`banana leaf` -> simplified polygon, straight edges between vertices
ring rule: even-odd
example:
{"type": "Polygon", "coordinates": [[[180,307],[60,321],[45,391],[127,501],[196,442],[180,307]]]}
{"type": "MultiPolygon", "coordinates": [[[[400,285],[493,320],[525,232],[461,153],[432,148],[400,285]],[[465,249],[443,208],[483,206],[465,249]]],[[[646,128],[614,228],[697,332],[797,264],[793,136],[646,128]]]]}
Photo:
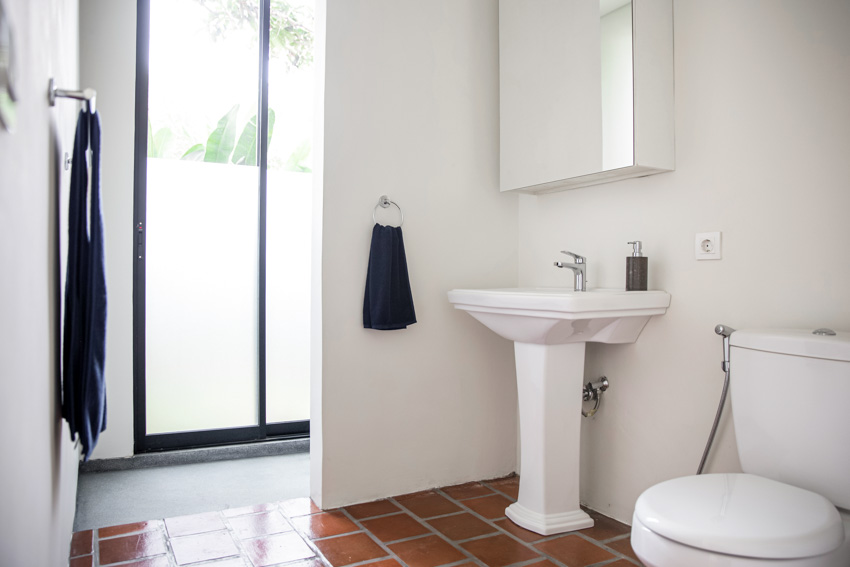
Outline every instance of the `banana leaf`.
{"type": "Polygon", "coordinates": [[[215,130],[210,135],[207,141],[204,158],[204,162],[227,163],[234,147],[236,127],[236,119],[239,105],[237,104],[225,115],[220,119],[215,130]]]}
{"type": "MultiPolygon", "coordinates": [[[[242,165],[257,165],[257,115],[253,115],[246,125],[245,125],[234,150],[231,159],[231,163],[242,165]]],[[[275,114],[273,109],[269,108],[268,113],[268,142],[270,146],[275,120],[275,114]]]]}
{"type": "Polygon", "coordinates": [[[193,161],[202,161],[204,157],[205,153],[205,146],[199,143],[194,145],[190,148],[181,156],[180,160],[193,161]]]}

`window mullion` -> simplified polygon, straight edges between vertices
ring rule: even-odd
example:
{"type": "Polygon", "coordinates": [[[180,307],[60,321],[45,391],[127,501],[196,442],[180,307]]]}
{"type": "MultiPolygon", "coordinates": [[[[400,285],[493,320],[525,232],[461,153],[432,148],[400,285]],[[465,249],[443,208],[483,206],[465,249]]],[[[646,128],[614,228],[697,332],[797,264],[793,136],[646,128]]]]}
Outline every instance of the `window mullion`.
{"type": "Polygon", "coordinates": [[[267,168],[268,146],[268,76],[270,49],[270,8],[271,0],[261,0],[259,28],[260,47],[259,54],[259,87],[257,137],[257,164],[259,168],[259,226],[258,321],[259,326],[258,339],[258,368],[259,372],[258,381],[258,421],[262,438],[266,436],[266,233],[267,211],[267,168]]]}

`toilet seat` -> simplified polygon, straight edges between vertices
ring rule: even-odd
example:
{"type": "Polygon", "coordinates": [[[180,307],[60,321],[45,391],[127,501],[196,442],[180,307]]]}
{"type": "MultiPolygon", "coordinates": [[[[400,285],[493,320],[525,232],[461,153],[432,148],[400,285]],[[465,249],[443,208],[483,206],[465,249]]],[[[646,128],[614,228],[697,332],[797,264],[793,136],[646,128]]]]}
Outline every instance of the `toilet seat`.
{"type": "Polygon", "coordinates": [[[645,491],[636,502],[635,518],[650,531],[686,546],[734,556],[770,559],[785,559],[811,557],[828,553],[839,547],[844,540],[844,528],[838,510],[822,495],[751,474],[713,474],[679,478],[661,483],[645,491]]]}

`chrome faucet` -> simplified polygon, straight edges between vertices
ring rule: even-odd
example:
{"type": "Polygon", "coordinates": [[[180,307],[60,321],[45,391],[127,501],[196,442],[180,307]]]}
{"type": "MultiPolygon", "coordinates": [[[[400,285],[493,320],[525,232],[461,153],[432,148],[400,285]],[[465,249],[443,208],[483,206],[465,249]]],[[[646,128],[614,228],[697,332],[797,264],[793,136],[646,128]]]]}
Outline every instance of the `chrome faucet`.
{"type": "Polygon", "coordinates": [[[579,255],[568,251],[561,251],[561,253],[572,256],[575,260],[575,263],[565,263],[558,261],[554,262],[554,265],[559,268],[567,268],[573,270],[575,277],[575,282],[574,291],[586,291],[586,278],[585,280],[587,262],[585,257],[579,255]]]}

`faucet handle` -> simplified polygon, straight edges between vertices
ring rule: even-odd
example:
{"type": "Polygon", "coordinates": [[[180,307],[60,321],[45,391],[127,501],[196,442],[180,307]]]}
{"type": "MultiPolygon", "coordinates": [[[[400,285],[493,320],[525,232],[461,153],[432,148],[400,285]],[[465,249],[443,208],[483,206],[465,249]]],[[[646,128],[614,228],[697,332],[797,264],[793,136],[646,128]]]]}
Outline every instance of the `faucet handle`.
{"type": "Polygon", "coordinates": [[[586,258],[573,252],[562,250],[561,253],[564,254],[569,255],[574,257],[576,265],[577,264],[582,264],[586,263],[586,258]]]}

